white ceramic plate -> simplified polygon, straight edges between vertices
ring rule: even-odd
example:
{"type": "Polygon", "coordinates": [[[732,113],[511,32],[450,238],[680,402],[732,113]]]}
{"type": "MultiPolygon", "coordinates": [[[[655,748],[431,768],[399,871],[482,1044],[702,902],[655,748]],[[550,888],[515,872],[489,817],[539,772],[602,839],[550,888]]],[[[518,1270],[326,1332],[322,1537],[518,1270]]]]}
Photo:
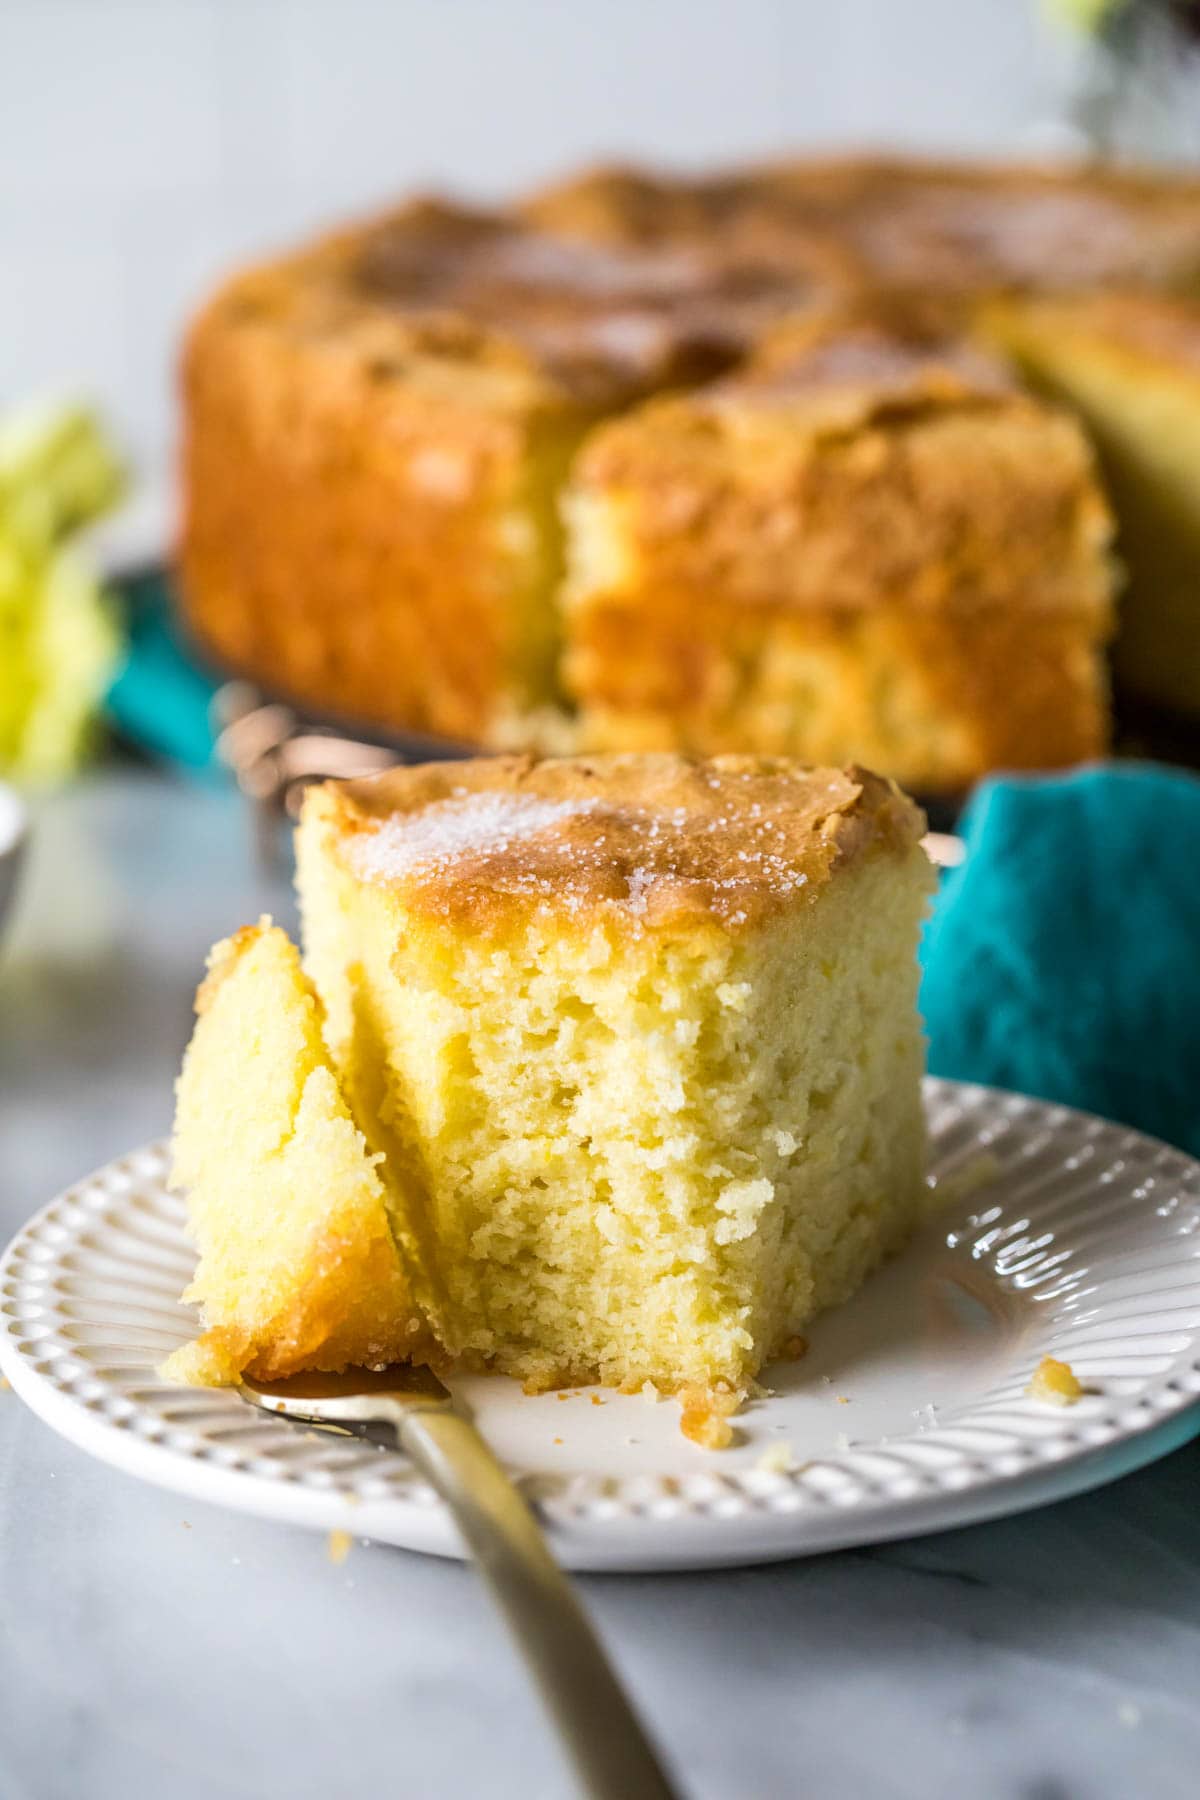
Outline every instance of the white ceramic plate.
{"type": "MultiPolygon", "coordinates": [[[[464,1379],[459,1388],[487,1436],[534,1496],[561,1560],[577,1569],[666,1569],[764,1561],[945,1528],[1044,1503],[1110,1480],[1162,1454],[1200,1431],[1200,1164],[1138,1134],[1062,1108],[966,1085],[927,1083],[933,1178],[949,1196],[938,1221],[845,1307],[817,1322],[806,1358],[765,1373],[774,1393],[743,1411],[735,1448],[707,1453],[681,1437],[676,1406],[594,1389],[530,1398],[503,1378],[464,1379]],[[1067,1359],[1090,1392],[1067,1409],[1031,1400],[1024,1389],[1044,1353],[1067,1359]],[[783,1444],[795,1463],[786,1473],[758,1466],[783,1444]]],[[[400,1456],[303,1432],[248,1407],[231,1393],[164,1386],[155,1365],[194,1330],[193,1315],[176,1301],[194,1260],[182,1232],[182,1203],[165,1189],[165,1148],[154,1145],[117,1161],[52,1202],[17,1236],[0,1265],[0,1366],[18,1393],[54,1428],[103,1460],[181,1493],[317,1528],[335,1528],[435,1554],[460,1554],[454,1530],[437,1499],[400,1456]]]]}

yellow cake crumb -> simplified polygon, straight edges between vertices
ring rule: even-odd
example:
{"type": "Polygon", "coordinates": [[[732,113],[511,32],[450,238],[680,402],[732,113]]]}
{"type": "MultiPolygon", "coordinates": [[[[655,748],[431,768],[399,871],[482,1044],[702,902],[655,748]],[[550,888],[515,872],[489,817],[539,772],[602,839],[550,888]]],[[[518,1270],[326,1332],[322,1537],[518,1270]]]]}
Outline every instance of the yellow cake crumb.
{"type": "Polygon", "coordinates": [[[1045,1355],[1035,1370],[1027,1391],[1030,1397],[1059,1406],[1067,1406],[1075,1403],[1083,1396],[1084,1390],[1069,1363],[1045,1355]]]}
{"type": "Polygon", "coordinates": [[[159,1371],[164,1380],[185,1385],[219,1387],[236,1386],[240,1380],[249,1345],[244,1338],[226,1334],[218,1328],[206,1332],[199,1338],[183,1345],[166,1359],[159,1371]]]}
{"type": "Polygon", "coordinates": [[[353,1541],[349,1533],[341,1529],[332,1529],[328,1535],[328,1552],[329,1560],[336,1566],[340,1566],[345,1560],[352,1546],[353,1541]]]}
{"type": "Polygon", "coordinates": [[[177,1086],[172,1181],[188,1192],[188,1229],[201,1255],[186,1297],[199,1305],[208,1328],[198,1341],[175,1352],[163,1367],[164,1378],[197,1385],[235,1385],[245,1370],[268,1380],[306,1368],[377,1367],[412,1357],[414,1315],[408,1280],[389,1219],[380,1155],[369,1151],[344,1096],[324,1043],[322,1006],[288,937],[265,917],[214,947],[196,1000],[197,1022],[177,1086]]]}
{"type": "Polygon", "coordinates": [[[795,1467],[795,1459],[791,1445],[785,1441],[780,1441],[764,1450],[757,1460],[755,1466],[758,1472],[781,1475],[789,1472],[795,1467]]]}
{"type": "Polygon", "coordinates": [[[681,1411],[680,1430],[689,1440],[707,1449],[716,1450],[728,1447],[733,1441],[733,1429],[729,1421],[741,1403],[742,1395],[726,1388],[707,1390],[686,1386],[680,1391],[681,1411]]]}
{"type": "Polygon", "coordinates": [[[733,1439],[733,1429],[727,1418],[705,1411],[685,1411],[681,1417],[681,1432],[691,1441],[706,1449],[717,1450],[729,1447],[733,1439]]]}

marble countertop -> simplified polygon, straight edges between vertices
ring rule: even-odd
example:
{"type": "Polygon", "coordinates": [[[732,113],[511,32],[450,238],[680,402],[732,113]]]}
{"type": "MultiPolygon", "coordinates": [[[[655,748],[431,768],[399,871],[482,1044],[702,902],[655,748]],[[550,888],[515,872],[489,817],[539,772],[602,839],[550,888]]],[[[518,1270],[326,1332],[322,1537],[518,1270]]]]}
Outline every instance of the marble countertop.
{"type": "MultiPolygon", "coordinates": [[[[929,1800],[1191,1800],[1200,1782],[1200,1441],[1108,1489],[1025,1517],[886,1547],[741,1572],[582,1579],[584,1597],[690,1795],[703,1800],[790,1800],[800,1796],[929,1800]]],[[[421,1800],[558,1800],[571,1792],[523,1677],[469,1569],[358,1542],[338,1567],[319,1536],[186,1503],[88,1460],[0,1393],[0,1795],[5,1800],[117,1800],[160,1793],[176,1800],[318,1800],[390,1792],[421,1800]]],[[[134,770],[102,772],[41,809],[13,929],[0,956],[0,1236],[81,1173],[168,1127],[173,1074],[189,1028],[191,993],[210,941],[265,910],[291,922],[288,886],[255,870],[248,823],[235,796],[134,770]]]]}

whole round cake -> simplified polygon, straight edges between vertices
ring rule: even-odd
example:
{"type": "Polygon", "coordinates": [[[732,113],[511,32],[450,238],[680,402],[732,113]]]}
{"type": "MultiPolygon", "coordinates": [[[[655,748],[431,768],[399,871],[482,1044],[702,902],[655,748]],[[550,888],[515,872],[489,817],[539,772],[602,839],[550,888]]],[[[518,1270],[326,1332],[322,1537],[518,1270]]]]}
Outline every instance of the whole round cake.
{"type": "Polygon", "coordinates": [[[991,767],[1055,767],[1103,752],[1108,734],[1106,645],[1114,630],[1111,490],[1129,586],[1121,599],[1116,670],[1143,697],[1199,709],[1200,396],[1195,377],[1200,264],[1200,182],[1087,169],[1009,169],[855,158],[782,162],[685,181],[622,169],[589,172],[501,212],[424,199],[234,278],[206,306],[190,332],[184,363],[182,594],[190,627],[221,663],[326,713],[470,745],[758,752],[836,764],[861,758],[927,793],[954,793],[991,767]]]}

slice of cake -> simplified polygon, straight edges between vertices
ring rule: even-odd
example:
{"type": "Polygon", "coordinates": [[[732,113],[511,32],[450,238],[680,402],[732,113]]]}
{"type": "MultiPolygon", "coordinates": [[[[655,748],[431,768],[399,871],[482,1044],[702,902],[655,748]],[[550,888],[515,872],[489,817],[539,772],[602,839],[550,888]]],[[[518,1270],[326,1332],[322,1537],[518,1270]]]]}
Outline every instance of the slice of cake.
{"type": "Polygon", "coordinates": [[[1135,293],[1059,300],[1031,300],[990,309],[986,325],[1042,390],[1078,411],[1097,448],[1119,523],[1118,550],[1129,576],[1113,658],[1118,682],[1136,696],[1189,714],[1200,714],[1200,305],[1135,293]]]}
{"type": "Polygon", "coordinates": [[[326,1008],[328,1046],[350,1105],[388,1181],[393,1214],[431,1330],[451,1360],[509,1372],[536,1387],[581,1380],[692,1391],[693,1429],[713,1396],[735,1396],[819,1309],[845,1298],[915,1227],[923,1201],[922,1044],[916,1007],[918,929],[932,881],[918,811],[890,784],[864,772],[810,771],[786,761],[733,757],[698,763],[667,755],[536,762],[517,758],[418,767],[310,791],[297,839],[306,964],[326,1008]]]}
{"type": "Polygon", "coordinates": [[[1001,366],[961,343],[930,340],[912,326],[866,315],[779,329],[745,373],[698,392],[650,403],[596,430],[578,461],[566,505],[573,539],[566,602],[566,683],[579,705],[585,745],[793,754],[812,762],[868,761],[919,791],[955,791],[993,767],[1053,767],[1099,754],[1107,741],[1104,647],[1111,625],[1110,521],[1086,438],[1070,417],[1017,391],[1001,366]]]}
{"type": "Polygon", "coordinates": [[[173,1181],[187,1191],[189,1228],[199,1250],[199,1268],[186,1296],[198,1305],[208,1330],[169,1360],[165,1373],[174,1378],[214,1384],[233,1382],[246,1369],[266,1379],[310,1368],[331,1370],[408,1359],[420,1345],[419,1324],[393,1238],[380,1172],[345,1104],[323,1043],[321,1007],[301,969],[298,954],[283,932],[264,920],[216,946],[197,996],[197,1023],[177,1087],[173,1181]]]}

